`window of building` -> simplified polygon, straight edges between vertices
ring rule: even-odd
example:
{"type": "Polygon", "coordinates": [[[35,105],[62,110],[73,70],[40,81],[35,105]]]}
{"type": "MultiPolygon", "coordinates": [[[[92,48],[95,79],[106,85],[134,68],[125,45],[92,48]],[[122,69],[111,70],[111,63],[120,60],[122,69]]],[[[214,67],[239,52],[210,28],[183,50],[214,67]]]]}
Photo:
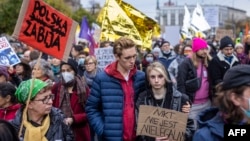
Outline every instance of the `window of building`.
{"type": "Polygon", "coordinates": [[[171,16],[170,25],[175,25],[175,13],[171,13],[171,16]]]}

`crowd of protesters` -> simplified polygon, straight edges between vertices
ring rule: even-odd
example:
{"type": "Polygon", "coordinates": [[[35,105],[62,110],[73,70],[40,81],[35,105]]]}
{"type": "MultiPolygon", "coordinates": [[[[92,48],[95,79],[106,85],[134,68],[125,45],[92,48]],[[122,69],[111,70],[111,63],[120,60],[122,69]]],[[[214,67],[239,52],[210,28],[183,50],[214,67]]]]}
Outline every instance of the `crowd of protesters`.
{"type": "Polygon", "coordinates": [[[100,47],[112,47],[115,60],[102,69],[99,68],[97,58],[90,54],[86,43],[73,45],[68,60],[65,62],[41,52],[20,42],[9,40],[21,61],[13,66],[0,66],[0,120],[0,128],[9,128],[7,134],[13,134],[13,141],[17,138],[26,141],[36,140],[47,141],[61,140],[70,141],[94,141],[98,140],[117,141],[170,141],[169,137],[160,137],[136,136],[136,130],[140,105],[148,105],[182,112],[188,115],[185,136],[185,141],[204,141],[223,140],[224,136],[223,129],[224,124],[248,124],[249,119],[250,79],[250,35],[241,43],[237,43],[227,35],[215,43],[205,39],[196,37],[187,42],[183,42],[173,46],[170,42],[161,38],[153,41],[152,48],[145,50],[137,47],[133,40],[126,37],[122,37],[113,42],[104,41],[100,47]]]}

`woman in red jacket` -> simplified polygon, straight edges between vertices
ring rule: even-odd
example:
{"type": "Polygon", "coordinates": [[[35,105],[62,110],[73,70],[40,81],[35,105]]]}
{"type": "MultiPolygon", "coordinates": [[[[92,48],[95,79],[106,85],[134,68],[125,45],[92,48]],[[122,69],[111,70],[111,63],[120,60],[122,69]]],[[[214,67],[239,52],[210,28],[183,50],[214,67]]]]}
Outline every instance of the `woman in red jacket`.
{"type": "Polygon", "coordinates": [[[0,83],[0,119],[9,120],[10,120],[14,119],[16,111],[20,108],[20,104],[18,104],[16,99],[15,94],[14,96],[16,90],[15,86],[8,82],[3,82],[5,83],[0,83]]]}
{"type": "Polygon", "coordinates": [[[61,71],[61,76],[62,76],[58,83],[55,84],[52,89],[52,93],[55,94],[55,99],[53,102],[53,106],[60,108],[64,114],[66,118],[64,120],[65,124],[66,124],[71,127],[74,133],[76,141],[89,141],[91,140],[90,135],[90,130],[87,118],[85,111],[85,105],[89,91],[88,87],[84,79],[77,74],[77,64],[74,60],[70,59],[69,59],[67,63],[66,62],[62,62],[60,67],[61,71]]]}

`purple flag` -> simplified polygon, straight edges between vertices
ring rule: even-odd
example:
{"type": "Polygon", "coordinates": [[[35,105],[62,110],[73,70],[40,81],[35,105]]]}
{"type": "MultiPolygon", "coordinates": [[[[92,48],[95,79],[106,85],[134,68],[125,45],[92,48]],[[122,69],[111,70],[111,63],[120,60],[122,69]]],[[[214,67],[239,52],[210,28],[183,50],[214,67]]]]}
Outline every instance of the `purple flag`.
{"type": "Polygon", "coordinates": [[[81,26],[80,29],[79,38],[85,39],[88,40],[89,44],[89,53],[90,55],[94,55],[94,49],[96,45],[92,34],[91,33],[91,29],[89,27],[88,22],[86,17],[84,16],[82,20],[81,26]]]}

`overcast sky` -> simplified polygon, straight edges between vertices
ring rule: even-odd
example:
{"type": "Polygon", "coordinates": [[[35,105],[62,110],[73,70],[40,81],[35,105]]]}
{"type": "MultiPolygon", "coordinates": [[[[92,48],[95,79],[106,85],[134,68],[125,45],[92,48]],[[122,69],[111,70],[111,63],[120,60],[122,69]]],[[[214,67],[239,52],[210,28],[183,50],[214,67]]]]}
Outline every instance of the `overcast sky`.
{"type": "MultiPolygon", "coordinates": [[[[215,4],[224,5],[247,11],[247,15],[250,16],[250,10],[249,6],[250,4],[250,0],[172,0],[172,2],[176,3],[179,5],[185,5],[183,4],[192,5],[197,3],[197,2],[202,5],[203,4],[215,4]]],[[[145,14],[154,19],[155,19],[156,15],[156,0],[123,0],[126,2],[130,4],[145,14]]],[[[89,8],[90,6],[90,1],[94,1],[100,3],[102,7],[103,6],[105,2],[105,0],[81,0],[82,3],[84,8],[89,8]]],[[[168,0],[159,0],[160,4],[161,5],[162,5],[166,2],[168,2],[168,0]]]]}

